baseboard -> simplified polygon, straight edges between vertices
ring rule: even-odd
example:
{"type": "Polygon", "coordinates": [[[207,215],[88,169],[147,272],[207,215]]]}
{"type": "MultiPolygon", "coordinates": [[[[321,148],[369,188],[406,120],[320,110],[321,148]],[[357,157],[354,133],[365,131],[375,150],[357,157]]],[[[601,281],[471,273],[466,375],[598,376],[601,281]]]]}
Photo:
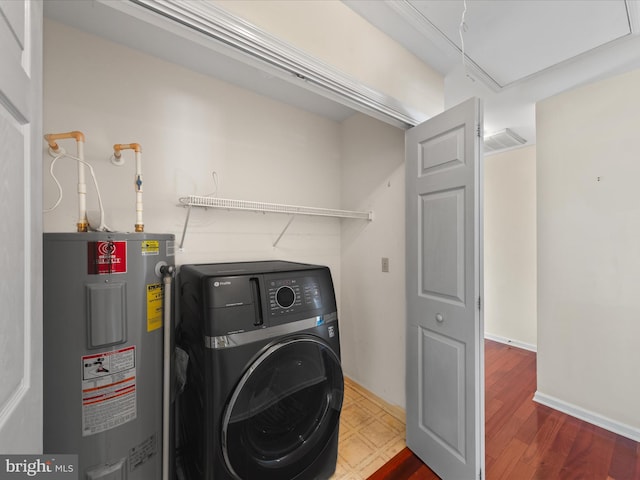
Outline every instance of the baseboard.
{"type": "Polygon", "coordinates": [[[535,345],[526,343],[500,336],[485,332],[484,337],[486,339],[492,340],[501,343],[513,346],[519,348],[534,352],[537,352],[537,346],[535,345]]]}
{"type": "Polygon", "coordinates": [[[621,423],[585,409],[543,393],[536,391],[533,398],[534,401],[579,419],[640,443],[640,429],[621,423]]]}
{"type": "Polygon", "coordinates": [[[344,378],[345,386],[349,386],[368,399],[379,406],[388,413],[404,424],[406,424],[406,413],[405,409],[397,405],[393,405],[387,402],[352,379],[346,376],[344,378]]]}

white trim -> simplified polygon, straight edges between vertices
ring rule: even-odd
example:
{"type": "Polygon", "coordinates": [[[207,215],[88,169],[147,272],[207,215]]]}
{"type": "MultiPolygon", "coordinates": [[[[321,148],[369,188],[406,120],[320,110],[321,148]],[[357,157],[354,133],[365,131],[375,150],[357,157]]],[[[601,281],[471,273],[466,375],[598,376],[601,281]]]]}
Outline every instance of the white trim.
{"type": "MultiPolygon", "coordinates": [[[[424,114],[379,91],[364,85],[359,81],[262,30],[250,23],[230,13],[210,2],[188,2],[172,0],[129,0],[132,4],[184,26],[233,51],[245,60],[264,71],[280,74],[282,78],[313,92],[398,127],[405,129],[414,126],[429,118],[424,114]]],[[[107,6],[126,7],[130,4],[118,4],[105,0],[99,1],[107,6]]]]}
{"type": "Polygon", "coordinates": [[[533,400],[538,403],[549,407],[579,419],[607,430],[640,443],[640,429],[617,421],[578,406],[564,401],[543,393],[537,391],[534,395],[533,400]]]}
{"type": "Polygon", "coordinates": [[[640,3],[636,1],[625,0],[630,26],[632,34],[637,34],[640,30],[640,3]]]}
{"type": "Polygon", "coordinates": [[[501,343],[513,346],[519,348],[537,353],[537,345],[523,342],[485,332],[484,337],[486,339],[492,340],[501,343]]]}

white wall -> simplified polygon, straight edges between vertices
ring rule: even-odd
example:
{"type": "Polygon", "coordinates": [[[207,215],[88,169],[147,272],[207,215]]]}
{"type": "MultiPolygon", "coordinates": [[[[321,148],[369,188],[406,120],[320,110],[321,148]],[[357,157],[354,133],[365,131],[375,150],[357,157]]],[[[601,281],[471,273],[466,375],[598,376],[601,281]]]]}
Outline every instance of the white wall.
{"type": "Polygon", "coordinates": [[[484,157],[484,284],[484,306],[485,336],[534,350],[537,342],[536,236],[536,146],[530,146],[484,157]]]}
{"type": "Polygon", "coordinates": [[[339,0],[306,0],[302,1],[280,0],[259,1],[245,0],[216,0],[219,6],[259,27],[319,60],[349,75],[358,81],[401,102],[406,106],[430,117],[443,111],[443,100],[444,80],[442,76],[385,34],[378,30],[339,0]]]}
{"type": "Polygon", "coordinates": [[[640,349],[638,345],[640,333],[640,205],[638,198],[638,180],[640,176],[640,144],[637,139],[640,120],[640,69],[629,73],[570,91],[540,102],[537,106],[538,292],[538,393],[587,414],[592,414],[602,423],[611,422],[640,440],[640,418],[638,414],[640,349]]]}
{"type": "MultiPolygon", "coordinates": [[[[145,231],[173,233],[180,239],[187,210],[177,206],[179,197],[190,194],[208,194],[215,191],[211,171],[218,173],[218,196],[222,197],[333,208],[340,208],[340,124],[291,107],[138,52],[67,27],[53,21],[46,21],[45,28],[44,132],[48,133],[81,130],[86,134],[85,158],[94,166],[99,178],[109,226],[120,231],[132,231],[135,220],[134,167],[133,152],[125,151],[126,166],[116,167],[109,162],[113,144],[137,142],[142,145],[145,231]]],[[[275,249],[272,245],[288,220],[287,216],[213,210],[197,210],[192,212],[184,250],[176,256],[177,263],[229,261],[277,258],[330,265],[338,288],[340,284],[340,220],[298,217],[275,249]]],[[[44,217],[44,231],[74,231],[76,222],[75,163],[62,159],[55,170],[63,182],[64,197],[60,208],[44,217]]],[[[50,207],[56,200],[54,181],[45,173],[44,184],[44,204],[50,207]]],[[[74,141],[60,142],[68,150],[75,152],[74,141]]],[[[46,169],[52,160],[45,154],[46,169]]]]}
{"type": "Polygon", "coordinates": [[[368,224],[344,222],[342,229],[342,311],[341,336],[345,373],[359,383],[391,404],[405,406],[405,225],[404,132],[358,113],[343,122],[343,156],[342,197],[345,208],[374,211],[374,221],[368,224]],[[388,274],[381,271],[381,257],[389,258],[390,267],[388,274]]]}

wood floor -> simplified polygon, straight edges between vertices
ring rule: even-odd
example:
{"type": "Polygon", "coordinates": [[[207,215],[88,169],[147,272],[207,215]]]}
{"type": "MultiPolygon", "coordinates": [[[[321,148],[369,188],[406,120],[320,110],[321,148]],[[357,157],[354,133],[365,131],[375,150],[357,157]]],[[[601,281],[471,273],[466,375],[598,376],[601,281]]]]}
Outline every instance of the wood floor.
{"type": "MultiPolygon", "coordinates": [[[[532,398],[536,388],[536,354],[488,340],[485,343],[485,369],[486,479],[491,480],[508,479],[526,480],[531,479],[550,480],[640,480],[640,444],[534,402],[532,398]]],[[[369,480],[438,480],[438,476],[405,448],[369,478],[369,480]]]]}

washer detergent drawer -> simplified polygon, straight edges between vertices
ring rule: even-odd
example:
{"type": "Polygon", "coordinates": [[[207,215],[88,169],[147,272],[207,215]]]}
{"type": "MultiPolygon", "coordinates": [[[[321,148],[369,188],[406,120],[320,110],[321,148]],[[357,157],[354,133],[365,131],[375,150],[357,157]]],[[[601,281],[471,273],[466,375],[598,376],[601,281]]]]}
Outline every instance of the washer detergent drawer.
{"type": "Polygon", "coordinates": [[[264,352],[243,375],[234,392],[223,416],[223,452],[227,468],[240,478],[282,479],[294,478],[314,460],[337,432],[343,397],[343,378],[339,360],[327,345],[312,337],[296,337],[281,341],[264,352]]]}
{"type": "Polygon", "coordinates": [[[232,276],[210,279],[206,282],[208,315],[205,317],[209,319],[206,329],[206,335],[215,337],[263,328],[264,324],[260,301],[259,278],[252,276],[232,276]]]}

